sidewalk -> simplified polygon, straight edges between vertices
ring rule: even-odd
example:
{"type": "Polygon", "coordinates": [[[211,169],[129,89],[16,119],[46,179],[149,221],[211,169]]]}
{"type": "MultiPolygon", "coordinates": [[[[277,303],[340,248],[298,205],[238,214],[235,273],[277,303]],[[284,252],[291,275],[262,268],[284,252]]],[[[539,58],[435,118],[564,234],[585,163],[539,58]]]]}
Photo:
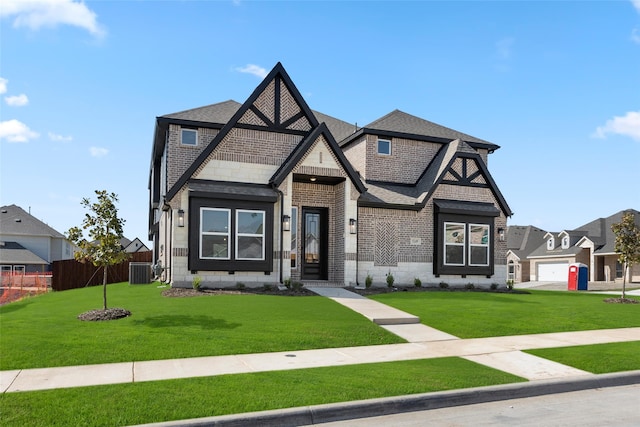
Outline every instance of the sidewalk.
{"type": "Polygon", "coordinates": [[[268,353],[120,363],[6,371],[0,371],[0,393],[149,381],[243,373],[311,368],[456,356],[511,373],[530,380],[588,377],[595,375],[574,368],[524,353],[520,350],[616,342],[635,341],[640,340],[640,328],[633,328],[467,339],[461,339],[415,322],[420,320],[414,316],[360,296],[340,288],[311,288],[315,292],[328,297],[357,311],[373,321],[383,321],[383,327],[407,340],[405,344],[336,348],[268,353]]]}

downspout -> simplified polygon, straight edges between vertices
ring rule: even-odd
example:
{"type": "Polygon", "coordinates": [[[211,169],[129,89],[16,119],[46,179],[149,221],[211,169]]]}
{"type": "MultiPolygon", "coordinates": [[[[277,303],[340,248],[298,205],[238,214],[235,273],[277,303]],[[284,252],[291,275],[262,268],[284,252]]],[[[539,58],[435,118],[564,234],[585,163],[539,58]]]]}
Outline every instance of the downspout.
{"type": "Polygon", "coordinates": [[[283,227],[282,220],[284,213],[284,195],[282,191],[276,187],[275,183],[271,183],[272,188],[277,192],[279,196],[280,206],[280,215],[278,223],[279,223],[280,237],[280,242],[279,277],[279,283],[283,284],[283,260],[284,256],[283,251],[284,246],[283,243],[283,238],[284,232],[283,227]]]}
{"type": "Polygon", "coordinates": [[[357,221],[356,236],[356,286],[359,286],[359,235],[360,231],[359,229],[360,223],[359,208],[359,204],[357,204],[356,210],[357,218],[356,218],[358,222],[357,221]]]}
{"type": "Polygon", "coordinates": [[[173,229],[174,225],[173,214],[173,209],[169,209],[171,214],[170,217],[171,223],[169,229],[169,237],[170,247],[165,246],[165,250],[167,250],[167,265],[169,269],[168,279],[167,282],[172,284],[172,273],[173,269],[172,262],[173,240],[173,229]]]}

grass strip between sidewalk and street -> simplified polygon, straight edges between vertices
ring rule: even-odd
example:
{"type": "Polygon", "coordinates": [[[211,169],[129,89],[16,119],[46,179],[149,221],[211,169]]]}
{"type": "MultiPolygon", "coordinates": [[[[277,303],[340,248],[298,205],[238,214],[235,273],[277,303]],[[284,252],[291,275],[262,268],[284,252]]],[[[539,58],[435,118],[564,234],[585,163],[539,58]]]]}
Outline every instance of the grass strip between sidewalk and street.
{"type": "Polygon", "coordinates": [[[577,292],[537,291],[532,290],[525,293],[498,293],[471,291],[397,292],[374,295],[370,298],[419,317],[422,323],[461,338],[476,338],[531,334],[617,328],[640,327],[640,304],[611,304],[603,301],[612,295],[592,294],[577,292]]]}
{"type": "Polygon", "coordinates": [[[631,341],[633,342],[614,343],[591,345],[528,350],[526,352],[534,355],[583,370],[597,374],[610,373],[635,370],[640,370],[640,341],[631,341]]]}
{"type": "Polygon", "coordinates": [[[448,390],[521,382],[525,379],[459,358],[440,358],[408,361],[230,375],[150,382],[26,392],[6,393],[0,397],[3,426],[40,426],[65,425],[118,426],[304,406],[448,390]]]}

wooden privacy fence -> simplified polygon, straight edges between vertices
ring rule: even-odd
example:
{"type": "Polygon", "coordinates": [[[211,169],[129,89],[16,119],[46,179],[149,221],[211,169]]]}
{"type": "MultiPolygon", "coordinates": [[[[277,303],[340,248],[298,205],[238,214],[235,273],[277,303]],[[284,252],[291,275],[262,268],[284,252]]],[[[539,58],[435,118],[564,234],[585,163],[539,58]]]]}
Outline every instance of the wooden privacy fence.
{"type": "MultiPolygon", "coordinates": [[[[54,291],[58,291],[81,288],[88,286],[102,285],[103,281],[103,272],[102,267],[96,267],[90,262],[83,263],[74,260],[53,261],[53,274],[51,286],[54,291]]],[[[111,266],[107,268],[107,284],[113,283],[124,282],[129,281],[129,266],[130,262],[152,262],[152,252],[150,251],[132,253],[129,260],[117,265],[111,266]]]]}

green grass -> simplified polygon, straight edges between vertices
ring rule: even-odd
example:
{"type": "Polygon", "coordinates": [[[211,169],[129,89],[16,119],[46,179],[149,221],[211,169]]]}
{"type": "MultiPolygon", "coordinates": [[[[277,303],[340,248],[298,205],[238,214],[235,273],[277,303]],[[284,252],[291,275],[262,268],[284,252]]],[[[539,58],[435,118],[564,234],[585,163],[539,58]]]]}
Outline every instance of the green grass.
{"type": "Polygon", "coordinates": [[[4,394],[0,398],[3,426],[37,426],[66,425],[116,426],[165,421],[347,401],[519,382],[524,379],[458,358],[434,359],[259,373],[164,381],[4,394]]]}
{"type": "Polygon", "coordinates": [[[602,329],[632,327],[640,327],[640,304],[609,304],[602,301],[609,296],[603,295],[549,291],[531,291],[527,294],[516,293],[512,294],[481,292],[435,292],[400,292],[375,295],[373,299],[420,317],[422,323],[461,338],[470,338],[602,329]]]}
{"type": "Polygon", "coordinates": [[[102,307],[102,286],[45,294],[0,307],[0,324],[1,370],[190,357],[268,352],[333,347],[372,345],[403,342],[405,341],[379,327],[358,314],[326,298],[317,296],[297,297],[259,295],[224,295],[177,298],[163,297],[156,284],[146,285],[130,285],[122,283],[108,286],[108,307],[124,307],[132,312],[131,317],[105,322],[84,322],[76,319],[80,313],[102,307]]]}
{"type": "Polygon", "coordinates": [[[635,341],[631,342],[616,343],[543,349],[529,350],[525,352],[551,360],[583,370],[597,374],[636,370],[640,369],[640,341],[635,341]]]}

